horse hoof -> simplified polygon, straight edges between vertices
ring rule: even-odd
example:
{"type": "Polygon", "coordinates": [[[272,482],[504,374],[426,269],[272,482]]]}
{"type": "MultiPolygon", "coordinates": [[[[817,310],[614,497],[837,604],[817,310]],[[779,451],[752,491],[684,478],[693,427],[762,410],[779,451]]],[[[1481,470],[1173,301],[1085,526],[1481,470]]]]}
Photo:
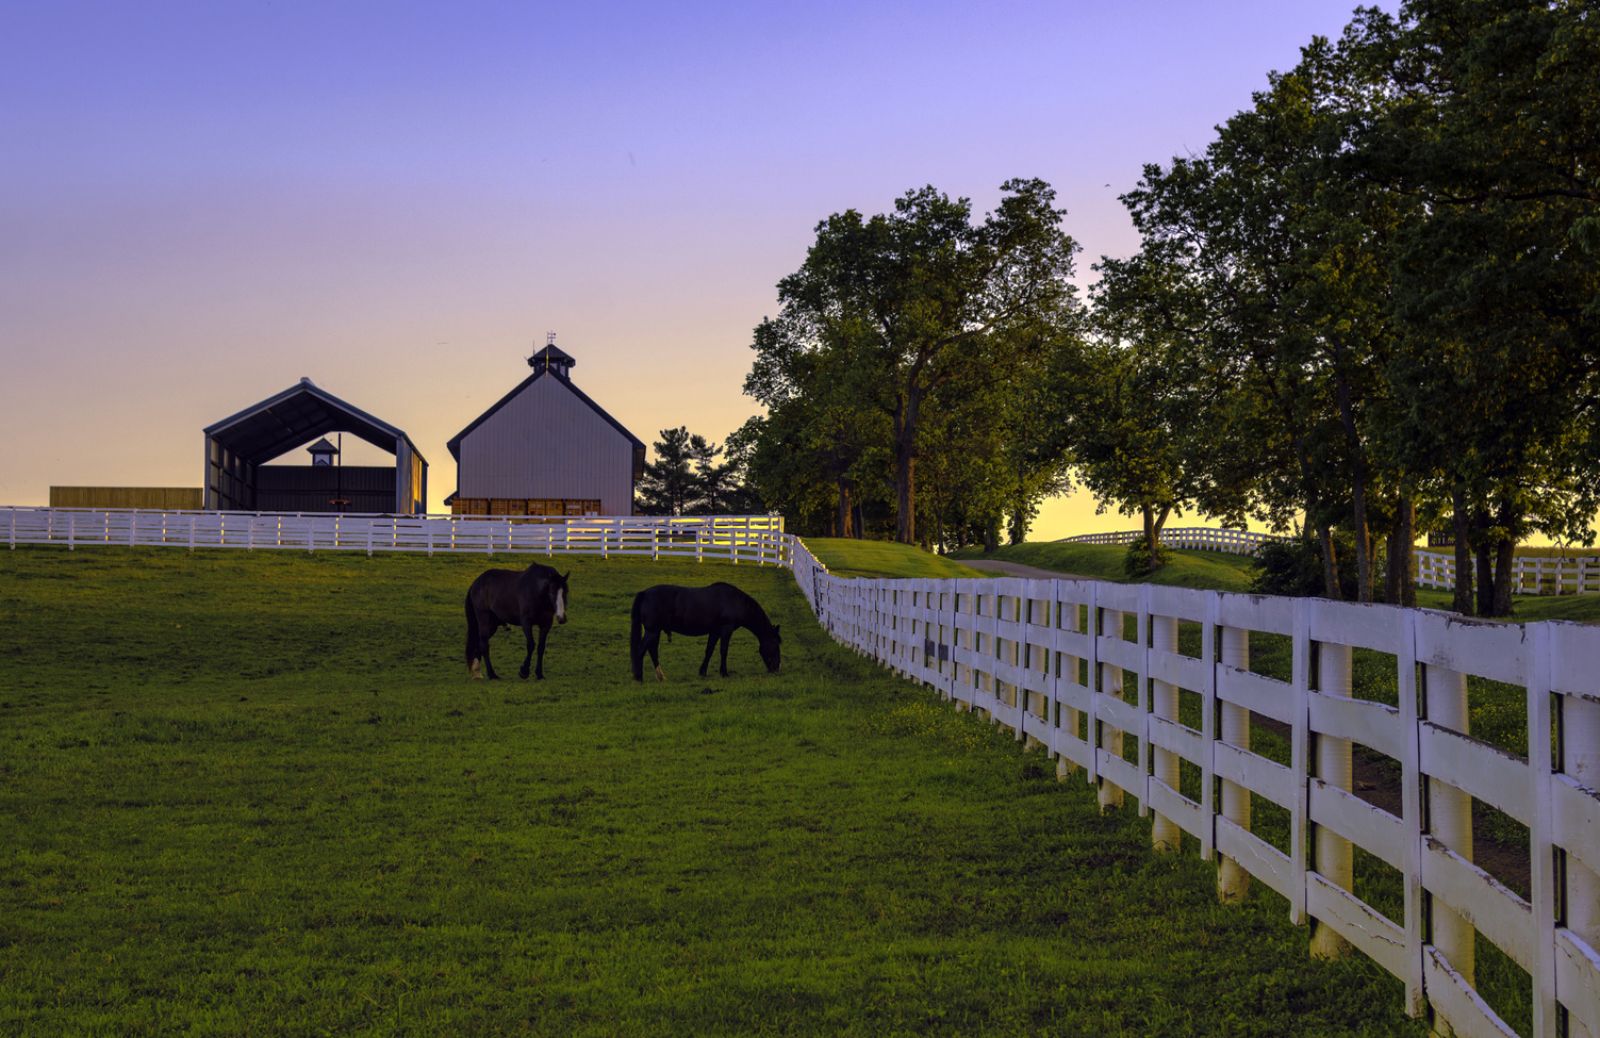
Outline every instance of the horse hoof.
{"type": "Polygon", "coordinates": [[[667,679],[661,667],[657,666],[655,669],[655,674],[657,678],[658,682],[665,682],[667,679]]]}

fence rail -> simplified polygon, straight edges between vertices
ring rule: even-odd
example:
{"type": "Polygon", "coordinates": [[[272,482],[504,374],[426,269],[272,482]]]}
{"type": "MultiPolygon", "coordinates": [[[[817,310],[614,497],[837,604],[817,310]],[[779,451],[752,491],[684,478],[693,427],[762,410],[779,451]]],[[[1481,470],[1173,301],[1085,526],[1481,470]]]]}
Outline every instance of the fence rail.
{"type": "MultiPolygon", "coordinates": [[[[1512,589],[1515,594],[1556,595],[1583,593],[1600,593],[1600,555],[1575,554],[1563,556],[1516,555],[1513,565],[1512,589]]],[[[1167,547],[1182,550],[1209,550],[1252,556],[1262,543],[1291,539],[1285,536],[1237,530],[1199,527],[1163,529],[1160,540],[1167,547]]],[[[1417,586],[1448,590],[1455,587],[1455,561],[1453,553],[1418,549],[1414,551],[1414,569],[1417,586]]],[[[1062,543],[1119,545],[1133,543],[1144,536],[1141,531],[1119,531],[1072,536],[1062,539],[1062,543]]]]}
{"type": "Polygon", "coordinates": [[[312,516],[6,509],[0,529],[15,544],[129,544],[298,550],[508,552],[690,557],[788,566],[822,625],[834,638],[992,720],[1056,758],[1060,775],[1083,774],[1106,807],[1134,798],[1158,849],[1180,850],[1186,833],[1219,868],[1219,896],[1232,901],[1257,881],[1285,897],[1294,922],[1312,924],[1312,952],[1333,955],[1348,943],[1404,981],[1408,1013],[1431,1013],[1461,1036],[1514,1035],[1474,985],[1477,941],[1488,940],[1528,973],[1535,1038],[1565,1034],[1600,1038],[1600,657],[1600,627],[1564,623],[1496,624],[1426,610],[1069,579],[848,579],[836,577],[775,517],[581,519],[551,525],[472,517],[312,516]],[[1527,828],[1529,889],[1524,897],[1473,861],[1473,801],[1491,806],[1527,828]],[[1527,756],[1473,738],[1466,704],[1469,677],[1521,688],[1527,756]],[[1352,781],[1356,743],[1390,759],[1401,775],[1399,809],[1370,801],[1352,781]],[[1353,858],[1358,847],[1399,872],[1402,888],[1396,912],[1355,893],[1353,858]],[[1287,680],[1251,669],[1251,648],[1286,642],[1293,662],[1287,680]],[[1263,720],[1288,733],[1287,755],[1253,744],[1252,731],[1263,720]],[[1373,673],[1373,659],[1392,669],[1397,696],[1382,695],[1355,679],[1373,673]],[[1254,825],[1253,806],[1274,805],[1287,825],[1254,825]]]}

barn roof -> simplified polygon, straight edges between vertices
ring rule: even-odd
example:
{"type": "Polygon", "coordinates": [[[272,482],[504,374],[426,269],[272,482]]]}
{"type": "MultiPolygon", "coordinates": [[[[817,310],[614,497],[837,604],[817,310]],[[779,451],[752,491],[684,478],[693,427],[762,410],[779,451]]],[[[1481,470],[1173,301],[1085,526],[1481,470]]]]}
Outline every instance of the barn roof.
{"type": "Polygon", "coordinates": [[[554,374],[548,368],[540,367],[464,428],[449,441],[447,446],[452,456],[459,461],[459,445],[463,439],[536,381],[548,375],[573,394],[632,443],[635,448],[643,449],[645,444],[586,394],[569,380],[554,374]]]}
{"type": "Polygon", "coordinates": [[[223,444],[234,455],[252,463],[264,462],[314,438],[335,431],[347,432],[383,450],[397,452],[399,442],[404,441],[418,458],[422,456],[405,432],[352,405],[317,386],[308,378],[302,378],[297,384],[205,428],[204,435],[223,444]]]}

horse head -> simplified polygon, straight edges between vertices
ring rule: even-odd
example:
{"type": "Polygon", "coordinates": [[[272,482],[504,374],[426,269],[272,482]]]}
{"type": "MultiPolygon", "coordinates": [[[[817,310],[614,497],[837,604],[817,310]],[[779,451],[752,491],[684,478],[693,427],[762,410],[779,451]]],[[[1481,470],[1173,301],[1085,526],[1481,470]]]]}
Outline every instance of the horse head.
{"type": "Polygon", "coordinates": [[[555,591],[553,611],[556,621],[560,624],[565,624],[567,620],[566,607],[568,595],[568,579],[570,571],[560,575],[555,585],[555,591]]]}
{"type": "Polygon", "coordinates": [[[769,673],[779,672],[781,640],[778,626],[774,624],[766,636],[759,638],[759,653],[769,673]]]}

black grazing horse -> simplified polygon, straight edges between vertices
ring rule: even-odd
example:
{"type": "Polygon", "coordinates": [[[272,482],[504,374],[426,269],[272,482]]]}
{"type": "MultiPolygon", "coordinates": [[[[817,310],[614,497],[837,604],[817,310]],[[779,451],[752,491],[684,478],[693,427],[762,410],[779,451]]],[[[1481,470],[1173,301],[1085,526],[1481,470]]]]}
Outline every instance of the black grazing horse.
{"type": "Polygon", "coordinates": [[[731,584],[720,582],[701,588],[694,588],[672,585],[657,585],[638,592],[632,603],[630,647],[634,680],[643,681],[643,656],[649,652],[659,681],[666,680],[658,659],[661,633],[708,636],[705,655],[698,674],[705,677],[713,650],[720,639],[721,646],[720,675],[728,677],[727,658],[731,636],[740,627],[748,628],[757,638],[760,655],[769,672],[778,672],[780,660],[780,638],[778,626],[771,624],[765,612],[754,598],[731,584]]]}
{"type": "Polygon", "coordinates": [[[481,677],[477,662],[481,658],[489,680],[498,678],[489,657],[489,640],[501,626],[520,627],[526,636],[527,654],[518,674],[526,680],[535,649],[532,627],[539,626],[536,677],[543,679],[542,662],[551,621],[565,625],[569,574],[564,575],[549,567],[534,562],[523,571],[491,569],[480,574],[469,588],[465,603],[467,625],[466,656],[469,673],[474,677],[481,677]]]}

